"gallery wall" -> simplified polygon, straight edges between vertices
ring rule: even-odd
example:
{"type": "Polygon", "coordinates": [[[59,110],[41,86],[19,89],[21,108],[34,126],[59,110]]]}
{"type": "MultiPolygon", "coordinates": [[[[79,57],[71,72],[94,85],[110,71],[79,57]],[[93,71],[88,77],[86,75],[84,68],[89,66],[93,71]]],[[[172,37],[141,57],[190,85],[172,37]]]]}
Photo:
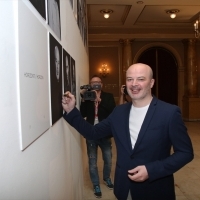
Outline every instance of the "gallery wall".
{"type": "MultiPolygon", "coordinates": [[[[26,0],[17,1],[12,0],[8,1],[0,1],[0,23],[3,27],[0,32],[0,53],[1,57],[0,62],[0,87],[1,91],[0,106],[1,111],[0,116],[1,121],[0,126],[0,174],[1,178],[0,183],[0,199],[6,200],[23,199],[37,200],[46,199],[61,199],[65,200],[70,199],[82,199],[83,192],[81,136],[60,117],[52,123],[51,92],[51,85],[50,70],[51,70],[49,37],[52,36],[59,44],[70,56],[74,61],[76,69],[75,73],[76,85],[75,93],[78,97],[79,86],[88,81],[89,68],[88,67],[88,55],[87,48],[81,34],[80,29],[77,24],[76,15],[69,1],[60,1],[61,40],[55,33],[48,24],[47,19],[44,19],[30,1],[26,0]]],[[[79,100],[77,96],[77,108],[79,106],[79,100]]],[[[62,81],[62,89],[64,84],[62,81]]]]}
{"type": "Polygon", "coordinates": [[[92,75],[97,75],[101,77],[103,85],[103,91],[111,93],[114,95],[115,99],[119,97],[120,87],[121,87],[120,78],[120,45],[117,43],[107,44],[109,43],[103,43],[99,44],[89,45],[89,55],[90,77],[94,76],[92,75]],[[106,63],[108,70],[109,68],[109,72],[107,75],[103,76],[100,72],[101,66],[106,63]]]}

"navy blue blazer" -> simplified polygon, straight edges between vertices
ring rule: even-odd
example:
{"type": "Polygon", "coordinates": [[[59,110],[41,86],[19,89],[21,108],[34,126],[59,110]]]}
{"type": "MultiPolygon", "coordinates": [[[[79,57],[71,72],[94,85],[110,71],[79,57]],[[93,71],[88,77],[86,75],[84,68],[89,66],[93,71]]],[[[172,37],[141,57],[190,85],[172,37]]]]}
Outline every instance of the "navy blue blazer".
{"type": "Polygon", "coordinates": [[[106,119],[94,126],[85,121],[82,117],[79,111],[75,108],[68,114],[66,112],[63,116],[67,122],[73,126],[79,132],[88,139],[97,139],[108,136],[112,132],[116,145],[117,153],[117,157],[114,182],[114,194],[118,200],[126,200],[130,190],[133,200],[174,200],[175,196],[174,181],[173,174],[182,167],[193,159],[193,150],[192,145],[182,118],[180,110],[177,106],[166,103],[153,97],[144,120],[135,145],[134,149],[132,149],[129,128],[129,115],[132,103],[127,103],[116,107],[110,115],[106,119]],[[149,178],[143,182],[135,182],[129,179],[127,171],[140,165],[145,165],[148,172],[149,178]]]}

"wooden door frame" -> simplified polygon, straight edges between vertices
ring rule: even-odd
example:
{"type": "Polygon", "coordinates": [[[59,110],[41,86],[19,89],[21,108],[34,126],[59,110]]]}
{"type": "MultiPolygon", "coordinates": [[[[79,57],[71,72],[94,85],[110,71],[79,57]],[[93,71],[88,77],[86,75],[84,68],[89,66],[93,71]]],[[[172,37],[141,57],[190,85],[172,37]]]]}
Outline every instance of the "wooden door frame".
{"type": "Polygon", "coordinates": [[[180,54],[176,51],[176,49],[168,44],[160,42],[152,42],[154,43],[147,44],[145,45],[137,51],[136,55],[133,58],[133,63],[137,63],[137,61],[142,53],[148,49],[152,48],[153,47],[162,47],[172,53],[172,54],[175,58],[177,62],[178,67],[177,65],[178,83],[178,105],[181,109],[182,111],[182,99],[184,95],[184,69],[183,62],[182,62],[180,54]]]}

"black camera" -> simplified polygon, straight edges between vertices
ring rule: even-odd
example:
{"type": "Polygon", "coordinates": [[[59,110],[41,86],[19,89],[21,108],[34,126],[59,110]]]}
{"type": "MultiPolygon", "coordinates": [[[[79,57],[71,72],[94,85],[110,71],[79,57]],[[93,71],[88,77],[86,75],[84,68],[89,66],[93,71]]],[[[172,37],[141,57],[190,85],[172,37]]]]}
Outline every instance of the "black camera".
{"type": "Polygon", "coordinates": [[[125,95],[128,95],[127,88],[126,86],[123,86],[124,90],[123,91],[125,95]]]}
{"type": "Polygon", "coordinates": [[[99,90],[101,89],[101,85],[97,84],[92,86],[90,85],[86,85],[80,86],[80,89],[84,89],[86,90],[82,96],[83,99],[85,100],[89,100],[94,101],[96,98],[96,92],[92,90],[99,90]]]}
{"type": "Polygon", "coordinates": [[[81,88],[79,89],[83,89],[90,90],[93,88],[89,85],[84,85],[79,87],[81,88]]]}

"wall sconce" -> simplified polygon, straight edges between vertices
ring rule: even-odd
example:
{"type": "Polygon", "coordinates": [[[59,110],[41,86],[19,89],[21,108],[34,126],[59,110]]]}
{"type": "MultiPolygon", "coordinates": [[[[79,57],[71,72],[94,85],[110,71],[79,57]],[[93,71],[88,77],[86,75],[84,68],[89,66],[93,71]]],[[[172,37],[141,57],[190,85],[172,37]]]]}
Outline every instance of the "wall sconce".
{"type": "Polygon", "coordinates": [[[101,76],[106,77],[109,73],[109,68],[108,68],[106,63],[103,63],[100,69],[99,68],[100,74],[101,76]]]}
{"type": "Polygon", "coordinates": [[[170,18],[174,19],[176,17],[176,13],[180,12],[179,11],[178,9],[173,9],[171,10],[167,10],[166,13],[169,14],[170,14],[170,18]]]}
{"type": "Polygon", "coordinates": [[[194,26],[195,38],[199,38],[199,25],[198,25],[200,21],[200,14],[199,17],[194,24],[194,26]]]}
{"type": "Polygon", "coordinates": [[[108,18],[109,18],[111,13],[113,13],[113,10],[109,9],[102,9],[104,10],[100,10],[100,14],[101,13],[105,16],[103,17],[107,19],[108,18]]]}

